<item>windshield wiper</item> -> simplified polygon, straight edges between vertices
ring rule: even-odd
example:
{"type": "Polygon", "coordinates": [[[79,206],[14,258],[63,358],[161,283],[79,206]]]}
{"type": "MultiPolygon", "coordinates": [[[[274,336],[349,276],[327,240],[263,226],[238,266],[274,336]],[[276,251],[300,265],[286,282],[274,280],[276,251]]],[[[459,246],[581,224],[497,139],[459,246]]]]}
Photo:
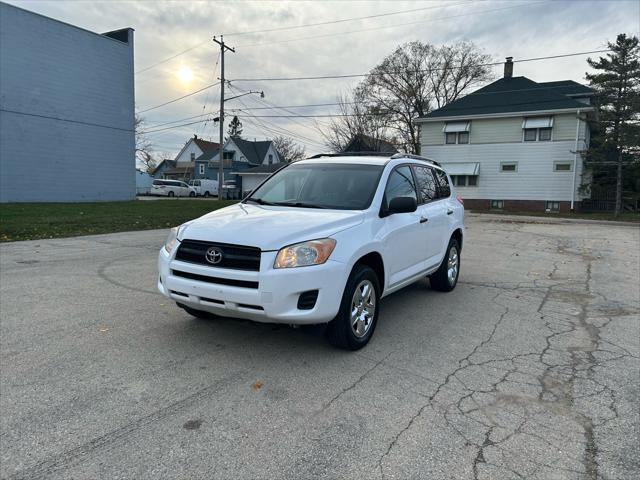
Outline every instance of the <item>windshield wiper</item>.
{"type": "Polygon", "coordinates": [[[301,202],[274,202],[273,205],[280,206],[300,207],[301,208],[311,208],[323,209],[327,208],[316,204],[301,202]]]}
{"type": "Polygon", "coordinates": [[[266,206],[272,205],[276,205],[275,203],[267,202],[260,198],[256,198],[250,197],[246,199],[245,198],[245,202],[252,202],[261,205],[268,205],[266,206]]]}

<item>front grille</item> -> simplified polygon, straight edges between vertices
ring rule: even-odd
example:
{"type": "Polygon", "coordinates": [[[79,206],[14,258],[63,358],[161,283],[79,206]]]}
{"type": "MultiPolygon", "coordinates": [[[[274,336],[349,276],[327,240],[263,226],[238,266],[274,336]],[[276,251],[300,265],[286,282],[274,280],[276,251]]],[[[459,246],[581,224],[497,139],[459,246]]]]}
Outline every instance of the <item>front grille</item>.
{"type": "Polygon", "coordinates": [[[310,290],[300,294],[297,305],[297,308],[301,310],[309,310],[313,309],[316,303],[318,295],[318,290],[310,290]]]}
{"type": "Polygon", "coordinates": [[[257,289],[259,288],[259,282],[239,280],[195,274],[177,270],[172,270],[172,274],[176,276],[193,280],[210,283],[246,288],[257,289]]]}
{"type": "Polygon", "coordinates": [[[176,260],[210,266],[214,266],[218,268],[223,268],[252,271],[259,271],[260,267],[261,251],[259,248],[255,247],[208,242],[192,240],[183,240],[178,248],[176,255],[176,260]],[[212,247],[216,247],[222,254],[222,258],[220,262],[216,264],[212,264],[206,260],[206,251],[212,247]]]}

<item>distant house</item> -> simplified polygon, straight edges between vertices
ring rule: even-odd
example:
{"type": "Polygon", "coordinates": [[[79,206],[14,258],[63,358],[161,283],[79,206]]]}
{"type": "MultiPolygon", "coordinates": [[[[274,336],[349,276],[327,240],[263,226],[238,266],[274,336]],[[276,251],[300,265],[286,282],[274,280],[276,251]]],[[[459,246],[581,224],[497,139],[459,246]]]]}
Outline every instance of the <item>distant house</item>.
{"type": "Polygon", "coordinates": [[[241,177],[242,193],[245,194],[253,190],[271,175],[288,164],[285,162],[279,162],[281,163],[265,164],[239,171],[234,173],[240,177],[241,177]]]}
{"type": "Polygon", "coordinates": [[[205,154],[213,154],[217,152],[219,148],[219,144],[201,139],[194,135],[194,137],[189,139],[173,160],[163,160],[154,171],[153,176],[156,178],[180,180],[187,182],[194,178],[195,159],[205,154]]]}
{"type": "Polygon", "coordinates": [[[590,103],[594,92],[589,88],[570,80],[547,82],[536,82],[525,77],[513,77],[513,63],[509,56],[504,67],[504,77],[415,121],[420,125],[421,154],[440,162],[452,177],[468,208],[485,210],[538,211],[566,211],[579,208],[583,195],[580,190],[581,178],[584,173],[580,153],[588,147],[590,135],[587,120],[593,114],[594,108],[590,103]]]}
{"type": "Polygon", "coordinates": [[[394,154],[399,152],[394,145],[384,140],[375,138],[364,134],[356,134],[342,151],[342,153],[371,152],[376,152],[394,154]]]}
{"type": "MultiPolygon", "coordinates": [[[[267,165],[280,164],[282,161],[272,141],[250,141],[238,137],[234,137],[227,140],[224,146],[224,158],[223,162],[224,174],[224,180],[236,180],[239,188],[242,184],[242,178],[238,174],[245,170],[262,165],[267,165]]],[[[219,156],[219,150],[214,150],[203,154],[195,159],[195,170],[193,178],[218,180],[219,156]]],[[[242,190],[247,190],[243,186],[242,190]]]]}

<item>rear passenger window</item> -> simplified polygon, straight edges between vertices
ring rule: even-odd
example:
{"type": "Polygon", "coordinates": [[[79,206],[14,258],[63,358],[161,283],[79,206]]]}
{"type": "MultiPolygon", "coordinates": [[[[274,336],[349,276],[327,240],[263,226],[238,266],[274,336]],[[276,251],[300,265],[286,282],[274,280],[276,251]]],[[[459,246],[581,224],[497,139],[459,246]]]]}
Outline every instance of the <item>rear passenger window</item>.
{"type": "Polygon", "coordinates": [[[418,202],[414,181],[411,170],[408,166],[400,166],[393,170],[388,179],[385,191],[384,207],[385,211],[388,207],[390,202],[393,198],[405,196],[414,197],[418,202]]]}
{"type": "MultiPolygon", "coordinates": [[[[443,170],[434,169],[434,172],[437,184],[437,188],[438,198],[448,198],[451,194],[451,190],[447,175],[443,170]]],[[[478,177],[468,177],[469,179],[473,178],[474,180],[473,185],[476,185],[475,181],[478,177]]],[[[469,180],[469,185],[472,185],[471,180],[469,180]]]]}
{"type": "Polygon", "coordinates": [[[427,203],[437,199],[437,186],[430,167],[420,166],[413,166],[415,172],[418,189],[420,196],[419,203],[427,203]]]}

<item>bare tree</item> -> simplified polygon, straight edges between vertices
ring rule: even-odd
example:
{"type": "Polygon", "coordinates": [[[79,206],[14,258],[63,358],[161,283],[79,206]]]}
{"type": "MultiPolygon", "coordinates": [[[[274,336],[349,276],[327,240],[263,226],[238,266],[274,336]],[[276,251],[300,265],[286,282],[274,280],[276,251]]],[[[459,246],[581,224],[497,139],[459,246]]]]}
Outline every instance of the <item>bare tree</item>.
{"type": "Polygon", "coordinates": [[[144,120],[140,115],[136,113],[134,123],[135,145],[135,155],[136,161],[140,163],[148,173],[152,173],[157,165],[157,163],[152,154],[152,142],[144,135],[143,128],[144,120]]]}
{"type": "Polygon", "coordinates": [[[414,121],[416,117],[423,116],[435,108],[439,108],[455,100],[472,88],[491,79],[491,71],[487,64],[491,58],[478,50],[473,43],[465,42],[450,46],[436,47],[416,41],[400,46],[369,73],[357,88],[357,96],[362,98],[368,109],[374,109],[381,114],[387,116],[387,124],[391,132],[399,137],[403,148],[410,153],[419,153],[420,147],[418,126],[414,121]]]}
{"type": "Polygon", "coordinates": [[[326,145],[334,152],[342,152],[354,136],[364,134],[378,141],[382,140],[394,143],[395,139],[389,134],[389,117],[381,113],[376,106],[367,104],[361,89],[356,88],[351,94],[342,94],[338,96],[337,101],[340,114],[336,117],[331,119],[329,125],[325,128],[320,128],[320,132],[326,145]]]}
{"type": "Polygon", "coordinates": [[[275,148],[283,161],[289,163],[304,159],[306,155],[305,147],[297,144],[292,138],[283,136],[278,136],[272,139],[275,148]]]}

